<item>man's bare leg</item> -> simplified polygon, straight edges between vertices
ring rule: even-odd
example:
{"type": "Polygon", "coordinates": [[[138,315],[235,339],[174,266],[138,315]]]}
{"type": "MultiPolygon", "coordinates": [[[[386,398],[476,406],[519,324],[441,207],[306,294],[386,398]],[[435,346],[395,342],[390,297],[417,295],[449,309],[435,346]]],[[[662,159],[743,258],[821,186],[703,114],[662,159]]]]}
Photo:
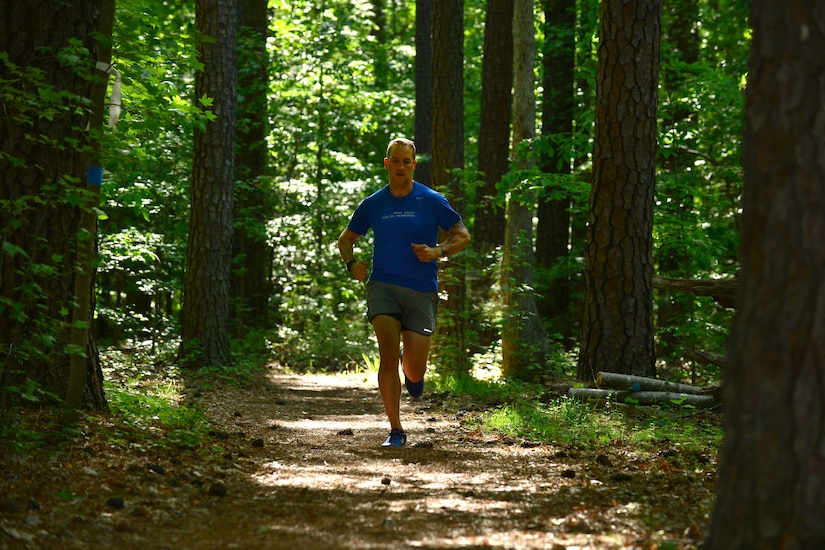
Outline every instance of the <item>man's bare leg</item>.
{"type": "Polygon", "coordinates": [[[432,342],[432,337],[423,335],[413,331],[405,330],[401,333],[403,341],[404,348],[402,369],[407,379],[411,382],[417,383],[423,378],[427,367],[428,357],[432,342]]]}
{"type": "Polygon", "coordinates": [[[392,316],[378,315],[373,319],[372,323],[378,342],[380,362],[378,376],[379,390],[391,428],[403,430],[400,417],[401,382],[398,369],[400,348],[401,326],[400,322],[392,316]]]}

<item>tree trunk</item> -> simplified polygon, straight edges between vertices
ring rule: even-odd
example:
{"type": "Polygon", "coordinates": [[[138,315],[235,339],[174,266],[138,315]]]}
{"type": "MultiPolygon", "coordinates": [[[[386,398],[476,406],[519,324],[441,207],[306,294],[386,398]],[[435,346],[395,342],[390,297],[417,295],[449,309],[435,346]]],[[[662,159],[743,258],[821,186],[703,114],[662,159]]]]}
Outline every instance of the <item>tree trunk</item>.
{"type": "MultiPolygon", "coordinates": [[[[0,64],[0,79],[16,81],[4,89],[3,115],[0,119],[0,239],[5,243],[0,258],[0,337],[3,358],[0,367],[0,409],[7,407],[15,399],[9,387],[25,387],[29,379],[51,394],[65,395],[69,376],[71,328],[65,314],[72,311],[78,298],[75,294],[75,278],[78,271],[78,247],[90,245],[88,233],[80,230],[82,209],[77,207],[78,198],[85,195],[88,168],[98,160],[91,155],[100,138],[86,130],[90,122],[90,105],[96,62],[105,58],[105,51],[110,45],[98,40],[102,2],[98,0],[69,3],[6,2],[0,11],[0,50],[8,54],[7,63],[0,64]]],[[[89,330],[74,352],[85,353],[85,386],[82,399],[84,408],[106,409],[99,358],[93,335],[89,330]]],[[[83,301],[89,300],[88,318],[78,320],[90,327],[93,319],[92,278],[80,288],[83,301]]],[[[91,181],[97,186],[99,170],[93,170],[91,181]]]]}
{"type": "Polygon", "coordinates": [[[424,184],[432,186],[431,177],[431,161],[425,157],[430,156],[432,149],[432,140],[433,48],[432,40],[433,20],[433,0],[416,0],[416,18],[415,41],[416,50],[415,63],[415,105],[414,138],[416,146],[417,156],[424,157],[418,160],[415,172],[415,179],[424,184]]]}
{"type": "Polygon", "coordinates": [[[190,366],[224,366],[231,362],[228,334],[229,292],[233,229],[232,224],[235,157],[236,89],[236,55],[238,20],[236,0],[196,0],[196,29],[202,37],[199,49],[203,70],[196,72],[196,96],[199,101],[210,97],[212,105],[201,105],[215,117],[195,132],[192,189],[182,323],[181,361],[190,366]]]}
{"type": "MultiPolygon", "coordinates": [[[[550,349],[538,314],[532,289],[533,238],[532,229],[534,194],[528,190],[520,188],[508,202],[501,285],[504,302],[505,318],[502,333],[502,375],[527,380],[533,380],[544,374],[545,357],[550,349]]],[[[513,136],[512,155],[521,170],[530,170],[534,165],[532,158],[518,152],[522,142],[535,138],[535,111],[534,78],[535,42],[533,22],[533,0],[521,0],[515,4],[513,21],[514,56],[513,136]]]]}
{"type": "MultiPolygon", "coordinates": [[[[445,0],[435,3],[433,18],[433,52],[432,171],[432,187],[444,193],[458,212],[464,212],[464,196],[461,181],[451,171],[464,168],[463,79],[463,0],[445,0]]],[[[466,301],[465,272],[463,257],[458,255],[443,263],[441,276],[442,286],[449,298],[439,323],[439,335],[449,335],[449,345],[441,348],[442,363],[449,374],[460,376],[470,371],[466,351],[464,306],[466,301]]]]}
{"type": "Polygon", "coordinates": [[[598,53],[599,59],[595,121],[594,176],[588,219],[585,272],[585,301],[580,354],[578,359],[577,376],[580,380],[593,380],[599,370],[643,376],[655,376],[655,358],[652,316],[652,226],[657,142],[656,137],[660,35],[661,0],[604,0],[601,4],[598,53]]]}
{"type": "Polygon", "coordinates": [[[385,90],[387,87],[387,82],[389,75],[387,36],[387,22],[385,12],[385,0],[371,0],[373,12],[373,23],[372,35],[375,40],[376,47],[374,51],[374,62],[375,88],[379,90],[385,90]]]}
{"type": "Polygon", "coordinates": [[[512,23],[514,4],[513,0],[487,0],[485,20],[480,123],[478,139],[478,165],[479,179],[482,183],[476,193],[473,232],[474,250],[483,257],[503,244],[506,223],[503,203],[499,204],[497,185],[510,168],[510,128],[512,117],[513,49],[512,23]]]}
{"type": "Polygon", "coordinates": [[[743,215],[741,223],[741,281],[724,374],[725,438],[721,455],[716,502],[705,547],[712,550],[804,549],[825,547],[825,342],[825,165],[822,160],[825,137],[822,114],[825,103],[825,57],[812,53],[825,51],[825,13],[819,0],[798,1],[790,11],[784,4],[763,0],[753,1],[750,20],[754,30],[746,95],[743,215]]]}
{"type": "Polygon", "coordinates": [[[239,73],[238,82],[238,114],[236,158],[237,171],[235,197],[233,256],[235,262],[231,280],[232,296],[235,302],[233,309],[233,328],[236,335],[240,336],[246,333],[248,328],[267,329],[269,324],[270,273],[272,250],[267,238],[266,223],[271,217],[271,189],[266,179],[268,154],[266,140],[268,129],[268,56],[266,49],[267,23],[267,0],[241,0],[239,5],[240,25],[238,56],[239,73]]]}
{"type": "MultiPolygon", "coordinates": [[[[473,248],[475,252],[470,270],[472,274],[468,279],[468,292],[471,304],[481,304],[491,300],[497,301],[495,279],[495,267],[500,255],[495,251],[503,245],[506,223],[504,202],[497,187],[502,178],[509,171],[511,138],[513,57],[512,21],[514,4],[513,0],[487,0],[486,6],[482,70],[480,127],[478,134],[478,178],[482,182],[475,195],[475,211],[473,229],[473,248]]],[[[474,306],[470,311],[470,324],[476,349],[484,349],[499,338],[494,320],[485,318],[483,308],[474,306]]]]}
{"type": "MultiPolygon", "coordinates": [[[[575,100],[574,70],[575,64],[575,27],[576,13],[574,0],[543,0],[545,19],[545,38],[542,70],[543,74],[542,131],[545,137],[556,135],[565,138],[572,138],[575,100]]],[[[553,324],[553,328],[568,340],[572,339],[574,323],[569,319],[570,291],[569,269],[565,266],[569,256],[570,230],[569,197],[540,200],[538,204],[538,222],[536,230],[536,265],[538,269],[547,272],[560,265],[566,268],[556,270],[561,274],[551,279],[548,275],[542,279],[547,283],[539,286],[542,297],[538,299],[537,305],[540,316],[553,324]]],[[[542,171],[548,173],[570,175],[571,165],[567,153],[556,140],[555,145],[552,154],[543,156],[540,162],[542,171]]]]}
{"type": "MultiPolygon", "coordinates": [[[[95,388],[95,379],[102,381],[102,376],[89,376],[88,357],[98,356],[98,351],[91,333],[94,317],[94,284],[97,231],[97,210],[100,205],[100,196],[102,184],[102,163],[99,140],[94,140],[87,170],[85,202],[82,206],[78,235],[85,234],[78,242],[74,289],[76,300],[72,313],[72,325],[70,335],[70,364],[62,420],[65,425],[74,426],[79,419],[87,387],[91,387],[95,392],[103,393],[102,384],[95,388]]],[[[98,31],[106,42],[99,47],[96,67],[97,73],[90,91],[90,114],[88,128],[91,132],[101,132],[103,127],[105,104],[108,88],[108,72],[111,66],[111,39],[113,31],[115,11],[115,0],[102,0],[98,31]]],[[[99,364],[94,366],[99,371],[99,364]]]]}

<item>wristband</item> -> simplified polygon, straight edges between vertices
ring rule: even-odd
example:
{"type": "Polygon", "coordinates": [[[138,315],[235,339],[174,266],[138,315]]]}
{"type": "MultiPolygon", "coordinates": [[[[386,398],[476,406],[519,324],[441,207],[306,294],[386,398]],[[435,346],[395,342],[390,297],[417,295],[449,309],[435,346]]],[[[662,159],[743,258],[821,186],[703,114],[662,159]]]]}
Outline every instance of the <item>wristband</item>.
{"type": "Polygon", "coordinates": [[[351,272],[351,265],[357,262],[355,259],[353,259],[346,262],[346,268],[348,272],[351,272]]]}

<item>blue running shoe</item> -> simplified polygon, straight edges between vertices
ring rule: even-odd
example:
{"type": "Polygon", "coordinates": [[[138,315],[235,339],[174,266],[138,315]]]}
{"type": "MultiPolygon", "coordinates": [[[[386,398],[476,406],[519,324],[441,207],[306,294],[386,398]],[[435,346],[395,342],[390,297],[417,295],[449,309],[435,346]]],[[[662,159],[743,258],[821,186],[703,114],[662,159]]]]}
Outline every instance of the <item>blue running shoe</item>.
{"type": "Polygon", "coordinates": [[[420,397],[423,392],[424,386],[424,377],[418,382],[412,382],[407,379],[405,374],[405,385],[410,396],[414,398],[420,397]]]}
{"type": "Polygon", "coordinates": [[[406,442],[406,434],[401,430],[395,427],[389,434],[386,440],[382,445],[382,447],[397,447],[399,448],[404,446],[406,442]]]}

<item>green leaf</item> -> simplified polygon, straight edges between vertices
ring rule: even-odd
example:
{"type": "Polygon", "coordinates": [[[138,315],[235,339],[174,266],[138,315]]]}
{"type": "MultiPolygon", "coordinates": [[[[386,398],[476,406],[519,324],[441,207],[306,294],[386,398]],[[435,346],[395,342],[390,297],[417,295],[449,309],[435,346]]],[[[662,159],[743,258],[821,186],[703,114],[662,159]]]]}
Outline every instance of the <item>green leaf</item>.
{"type": "Polygon", "coordinates": [[[4,253],[8,255],[13,257],[17,254],[21,254],[23,256],[27,259],[29,259],[29,255],[21,248],[8,241],[3,241],[2,246],[4,253]]]}

